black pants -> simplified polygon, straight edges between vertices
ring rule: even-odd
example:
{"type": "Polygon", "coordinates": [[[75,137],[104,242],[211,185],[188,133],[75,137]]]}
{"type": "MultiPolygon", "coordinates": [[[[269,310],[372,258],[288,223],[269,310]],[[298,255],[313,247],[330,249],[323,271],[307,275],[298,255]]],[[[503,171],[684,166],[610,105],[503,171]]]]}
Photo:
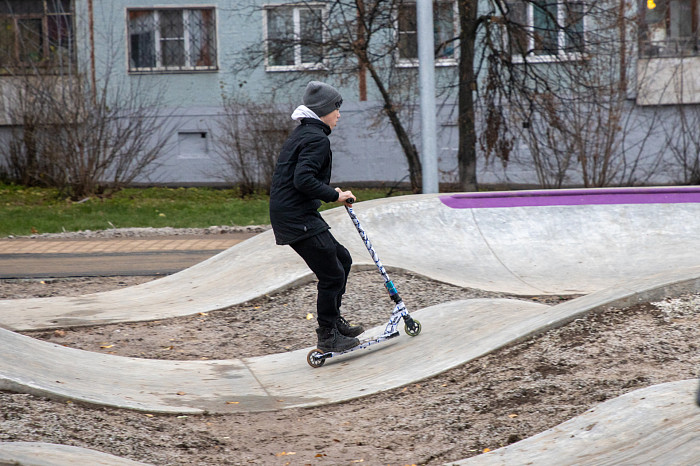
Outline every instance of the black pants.
{"type": "Polygon", "coordinates": [[[333,327],[337,318],[340,314],[340,308],[352,262],[351,256],[347,249],[339,243],[328,230],[317,235],[291,244],[292,248],[299,254],[316,276],[318,280],[317,311],[317,319],[320,327],[333,327]]]}

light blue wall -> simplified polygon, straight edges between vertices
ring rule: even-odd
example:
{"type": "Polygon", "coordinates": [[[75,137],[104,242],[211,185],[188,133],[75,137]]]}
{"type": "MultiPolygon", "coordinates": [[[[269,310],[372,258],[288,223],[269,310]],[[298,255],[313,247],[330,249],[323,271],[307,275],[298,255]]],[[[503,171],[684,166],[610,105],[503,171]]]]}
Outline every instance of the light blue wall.
{"type": "MultiPolygon", "coordinates": [[[[211,174],[218,171],[218,158],[212,149],[198,158],[180,154],[178,142],[183,133],[205,131],[210,139],[216,137],[216,117],[221,113],[222,93],[237,94],[265,102],[274,99],[275,104],[289,107],[289,114],[301,100],[306,83],[313,79],[327,81],[339,89],[344,99],[341,123],[332,136],[335,157],[334,178],[339,181],[379,181],[394,183],[406,179],[407,165],[392,129],[381,115],[382,102],[378,101],[378,93],[371,79],[367,77],[369,102],[359,102],[358,79],[350,72],[333,76],[323,72],[267,72],[262,66],[246,70],[245,50],[251,47],[260,47],[263,41],[263,2],[216,1],[172,1],[116,0],[108,2],[95,2],[94,25],[96,74],[99,81],[108,75],[112,86],[138,86],[145,100],[163,91],[165,97],[158,102],[162,106],[163,126],[173,133],[161,166],[154,175],[139,181],[204,183],[213,181],[211,174]],[[126,8],[154,6],[216,6],[219,70],[202,72],[128,74],[126,8]]],[[[87,0],[78,0],[76,7],[80,42],[80,54],[84,69],[89,67],[87,8],[87,0]]],[[[453,148],[448,148],[440,157],[445,168],[455,166],[453,148]]],[[[399,103],[408,106],[418,99],[417,90],[409,88],[399,103]]],[[[439,79],[450,81],[455,67],[438,69],[439,79]]],[[[419,131],[410,124],[418,120],[417,115],[407,124],[414,134],[415,145],[420,146],[419,131]]],[[[401,73],[415,76],[417,69],[402,69],[401,73]]]]}
{"type": "MultiPolygon", "coordinates": [[[[328,81],[340,90],[346,102],[355,102],[359,100],[358,79],[351,73],[341,71],[336,75],[323,72],[268,72],[261,66],[251,70],[237,71],[246,61],[244,51],[250,47],[261,47],[263,40],[263,2],[184,0],[165,0],[156,2],[140,0],[116,0],[108,2],[95,2],[94,24],[97,71],[98,77],[103,76],[111,69],[117,76],[110,79],[129,77],[130,81],[140,81],[142,85],[168,89],[167,100],[162,104],[180,107],[195,106],[220,106],[222,89],[227,93],[239,92],[249,96],[268,96],[273,93],[279,102],[299,103],[306,83],[313,79],[328,81]],[[218,46],[218,72],[194,72],[127,74],[126,8],[147,7],[153,5],[160,7],[175,6],[216,6],[218,46]]],[[[81,56],[85,62],[87,58],[87,23],[83,18],[87,16],[87,0],[77,0],[78,17],[81,40],[81,56]]],[[[443,67],[438,69],[438,81],[446,87],[454,84],[456,67],[443,67]]],[[[379,100],[379,94],[368,75],[368,97],[370,101],[379,100]]],[[[416,68],[399,70],[398,73],[416,75],[416,68]]],[[[408,96],[415,95],[417,91],[415,87],[406,91],[408,96]]],[[[264,4],[282,3],[271,1],[264,4]]]]}
{"type": "MultiPolygon", "coordinates": [[[[382,103],[371,79],[367,75],[368,102],[359,102],[358,77],[346,72],[330,76],[321,72],[268,72],[261,66],[242,71],[246,64],[245,49],[263,46],[263,22],[262,1],[204,0],[130,0],[94,1],[94,28],[96,75],[98,80],[105,80],[108,74],[111,87],[132,86],[139,89],[141,98],[152,99],[162,91],[164,97],[158,101],[162,121],[160,125],[169,135],[167,149],[156,172],[137,181],[165,183],[209,183],[221,181],[213,175],[220,171],[220,160],[214,150],[214,141],[217,137],[217,124],[222,112],[222,93],[241,95],[265,102],[271,101],[289,113],[300,103],[306,83],[312,79],[327,81],[340,89],[344,99],[339,126],[331,136],[334,154],[333,182],[376,181],[390,185],[407,180],[407,165],[392,128],[382,114],[382,103]],[[126,9],[130,7],[154,7],[210,5],[216,8],[218,50],[218,70],[203,72],[128,74],[126,9]],[[196,133],[206,133],[206,140],[197,140],[196,133]],[[203,153],[193,153],[199,146],[203,153]]],[[[441,182],[457,182],[457,120],[455,107],[456,67],[439,67],[436,79],[444,92],[439,93],[438,138],[438,156],[441,182]]],[[[527,148],[521,141],[517,141],[514,156],[505,169],[498,161],[486,163],[482,154],[477,155],[479,183],[513,183],[536,184],[537,180],[527,148]]],[[[76,22],[80,65],[87,78],[90,73],[90,56],[87,0],[76,0],[76,22]]],[[[399,100],[409,118],[404,120],[416,146],[420,148],[420,131],[417,110],[418,93],[416,88],[406,88],[399,100]]],[[[673,176],[669,171],[660,173],[653,181],[660,183],[673,182],[673,176]]],[[[416,69],[390,69],[397,74],[416,75],[416,69]]],[[[652,156],[661,147],[660,143],[648,142],[649,152],[652,156]]],[[[652,109],[638,109],[639,119],[647,118],[652,109]]],[[[571,184],[577,184],[580,178],[574,169],[570,177],[571,184]]],[[[631,134],[630,139],[646,137],[639,129],[639,135],[631,134]]],[[[668,118],[673,118],[673,109],[667,109],[668,118]]]]}
{"type": "MultiPolygon", "coordinates": [[[[260,68],[236,74],[234,69],[246,61],[242,52],[249,47],[262,44],[263,13],[259,5],[250,5],[236,1],[211,1],[195,0],[173,1],[116,0],[108,2],[95,2],[94,22],[97,69],[97,76],[104,76],[111,65],[119,78],[129,76],[132,81],[138,80],[155,88],[168,88],[167,100],[163,104],[179,107],[196,106],[220,106],[222,89],[227,93],[242,92],[250,96],[267,95],[272,91],[283,101],[297,100],[303,91],[306,80],[324,78],[323,73],[310,73],[306,79],[294,72],[284,73],[270,73],[260,68]],[[127,74],[126,29],[126,8],[147,7],[154,5],[159,7],[212,6],[216,7],[219,71],[127,74]],[[299,82],[288,82],[298,76],[299,82]]],[[[336,84],[349,101],[358,99],[356,87],[352,82],[347,86],[336,84]]],[[[86,0],[78,0],[79,17],[87,13],[86,0]]],[[[87,23],[80,21],[81,39],[87,38],[87,23]]],[[[80,49],[86,49],[84,42],[80,49]]]]}

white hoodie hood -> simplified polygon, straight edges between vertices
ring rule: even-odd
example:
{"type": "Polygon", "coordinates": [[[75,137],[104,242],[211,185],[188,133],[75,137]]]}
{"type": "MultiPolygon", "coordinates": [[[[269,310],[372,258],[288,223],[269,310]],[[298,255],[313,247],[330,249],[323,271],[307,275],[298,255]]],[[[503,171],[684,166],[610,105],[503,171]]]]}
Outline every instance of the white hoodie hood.
{"type": "Polygon", "coordinates": [[[313,118],[319,120],[321,119],[314,112],[304,105],[301,105],[296,108],[291,116],[293,120],[299,121],[304,118],[313,118]]]}

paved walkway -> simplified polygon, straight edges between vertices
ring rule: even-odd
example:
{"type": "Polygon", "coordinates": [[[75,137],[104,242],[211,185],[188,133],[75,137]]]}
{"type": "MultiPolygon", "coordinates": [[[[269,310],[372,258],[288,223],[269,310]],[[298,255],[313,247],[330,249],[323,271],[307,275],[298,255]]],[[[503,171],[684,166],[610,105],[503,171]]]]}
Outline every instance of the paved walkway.
{"type": "Polygon", "coordinates": [[[180,251],[194,250],[211,251],[219,251],[224,250],[254,235],[252,234],[231,234],[231,238],[227,233],[226,237],[195,236],[197,237],[179,236],[156,237],[150,238],[121,238],[109,239],[105,238],[75,239],[68,240],[60,239],[34,239],[28,238],[0,239],[0,255],[19,254],[87,254],[180,251]]]}
{"type": "Polygon", "coordinates": [[[205,260],[253,236],[253,233],[229,233],[225,235],[177,236],[134,238],[47,239],[32,239],[28,238],[0,239],[0,279],[17,278],[31,278],[103,276],[164,275],[173,274],[205,260]]]}
{"type": "MultiPolygon", "coordinates": [[[[411,313],[423,323],[423,332],[416,338],[404,336],[366,352],[328,361],[322,369],[311,369],[305,363],[305,350],[262,357],[222,361],[156,361],[131,359],[80,351],[40,342],[6,330],[0,331],[0,388],[138,410],[182,413],[256,411],[332,403],[395,387],[436,374],[533,333],[563,324],[592,309],[658,298],[680,290],[700,290],[700,189],[672,190],[616,190],[600,197],[600,191],[557,192],[554,196],[543,195],[539,205],[473,205],[473,201],[484,202],[485,197],[422,195],[361,203],[354,207],[385,265],[406,269],[457,285],[522,294],[585,293],[584,297],[552,307],[516,300],[473,300],[445,303],[411,313]],[[323,384],[325,398],[310,396],[323,384]],[[619,193],[622,204],[613,203],[619,193]]],[[[310,279],[304,264],[286,248],[276,247],[268,231],[184,271],[137,287],[75,298],[8,300],[0,302],[0,325],[10,329],[48,328],[69,325],[92,325],[125,320],[156,319],[216,309],[310,279]]],[[[613,433],[599,438],[595,444],[599,451],[629,450],[632,463],[646,463],[645,438],[624,439],[625,420],[635,405],[626,400],[604,418],[613,433]]],[[[362,242],[349,239],[357,235],[342,208],[324,214],[334,232],[349,248],[358,266],[373,267],[362,242]]],[[[673,464],[675,458],[700,460],[696,436],[683,441],[681,454],[676,443],[657,444],[656,454],[663,454],[673,464]]],[[[661,402],[653,405],[660,415],[649,422],[680,421],[678,415],[697,419],[697,410],[682,413],[661,402]]],[[[658,388],[671,397],[688,397],[690,382],[658,388]]],[[[548,464],[558,462],[541,447],[535,463],[548,464]]],[[[526,192],[514,201],[532,203],[533,192],[526,192]]]]}

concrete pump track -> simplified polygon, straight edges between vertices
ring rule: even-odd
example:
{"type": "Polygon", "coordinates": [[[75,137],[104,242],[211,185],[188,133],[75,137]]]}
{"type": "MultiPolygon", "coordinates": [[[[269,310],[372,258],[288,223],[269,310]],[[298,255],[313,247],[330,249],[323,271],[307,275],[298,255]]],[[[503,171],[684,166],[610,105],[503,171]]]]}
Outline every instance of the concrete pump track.
{"type": "MultiPolygon", "coordinates": [[[[425,379],[543,330],[560,326],[586,313],[613,306],[626,306],[700,288],[700,187],[662,187],[417,195],[360,202],[354,208],[387,270],[402,269],[454,285],[521,295],[582,294],[580,298],[553,306],[511,299],[479,299],[442,303],[410,313],[422,322],[419,346],[406,336],[328,361],[322,369],[311,369],[305,361],[308,349],[259,357],[214,361],[173,361],[137,359],[80,351],[26,337],[15,331],[162,319],[217,310],[308,281],[314,277],[290,248],[276,246],[271,231],[262,233],[188,269],[163,278],[126,289],[81,296],[0,301],[0,389],[140,411],[168,413],[226,413],[307,407],[344,401],[425,379]],[[173,396],[173,387],[177,387],[185,396],[173,396]],[[225,403],[234,397],[241,403],[225,403]],[[324,392],[323,398],[309,394],[324,392]]],[[[661,464],[700,464],[700,409],[694,403],[697,380],[686,380],[645,388],[609,401],[561,425],[521,442],[463,461],[458,464],[661,464]]],[[[59,445],[17,442],[0,444],[0,461],[15,461],[24,464],[138,464],[97,452],[59,445]],[[43,461],[49,451],[54,460],[43,461]]],[[[325,218],[352,254],[355,268],[375,267],[343,208],[323,212],[325,218]]],[[[379,334],[384,328],[376,327],[366,334],[379,334]]]]}

